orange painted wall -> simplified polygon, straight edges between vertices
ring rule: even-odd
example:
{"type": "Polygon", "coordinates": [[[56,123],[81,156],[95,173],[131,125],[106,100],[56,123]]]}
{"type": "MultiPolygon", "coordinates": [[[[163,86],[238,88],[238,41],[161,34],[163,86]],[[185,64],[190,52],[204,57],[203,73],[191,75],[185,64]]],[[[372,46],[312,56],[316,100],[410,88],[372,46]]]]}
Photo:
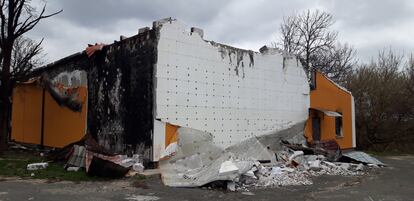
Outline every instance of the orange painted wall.
{"type": "Polygon", "coordinates": [[[338,112],[342,114],[343,133],[343,137],[337,137],[335,133],[335,117],[327,116],[314,111],[310,111],[308,120],[306,124],[305,135],[309,141],[312,141],[312,117],[317,114],[321,119],[320,129],[321,135],[321,140],[335,139],[338,143],[342,149],[353,148],[352,143],[352,95],[348,92],[341,89],[319,72],[316,72],[316,90],[311,90],[310,97],[310,104],[311,108],[315,108],[338,112]]]}
{"type": "Polygon", "coordinates": [[[12,99],[13,99],[12,108],[12,126],[11,139],[16,141],[21,142],[32,144],[40,144],[41,140],[41,119],[42,109],[41,111],[42,103],[42,88],[34,83],[33,84],[21,85],[14,88],[12,99]]]}
{"type": "MultiPolygon", "coordinates": [[[[86,128],[87,102],[87,87],[79,87],[79,97],[83,103],[81,112],[74,112],[63,106],[59,106],[47,91],[45,93],[44,128],[44,145],[52,147],[63,147],[66,145],[79,140],[85,135],[86,128]]],[[[15,87],[13,92],[12,121],[12,129],[11,138],[19,142],[34,144],[41,144],[41,125],[42,103],[42,88],[35,83],[33,84],[22,84],[15,87]]]]}
{"type": "Polygon", "coordinates": [[[177,131],[179,127],[175,125],[169,124],[171,123],[166,123],[165,129],[165,147],[166,147],[172,143],[177,142],[177,131]]]}
{"type": "Polygon", "coordinates": [[[86,106],[87,90],[85,87],[79,87],[79,97],[82,101],[82,112],[77,112],[71,111],[68,107],[59,106],[49,93],[45,93],[45,110],[44,129],[45,133],[44,138],[44,145],[52,147],[63,147],[70,143],[80,140],[85,134],[86,130],[86,120],[87,110],[86,106]]]}

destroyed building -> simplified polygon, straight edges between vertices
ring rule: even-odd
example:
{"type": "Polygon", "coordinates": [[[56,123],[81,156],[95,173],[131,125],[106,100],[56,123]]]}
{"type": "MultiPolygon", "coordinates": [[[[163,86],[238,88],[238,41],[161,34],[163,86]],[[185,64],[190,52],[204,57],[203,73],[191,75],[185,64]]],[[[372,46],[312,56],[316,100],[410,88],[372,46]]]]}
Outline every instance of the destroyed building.
{"type": "MultiPolygon", "coordinates": [[[[153,161],[158,161],[167,146],[177,141],[177,128],[186,127],[211,133],[213,145],[225,148],[250,138],[283,131],[285,135],[293,134],[285,130],[293,128],[303,134],[305,126],[314,116],[313,110],[339,113],[332,107],[325,108],[321,106],[312,108],[309,117],[312,100],[307,76],[300,62],[295,56],[276,49],[264,47],[258,52],[236,48],[204,39],[203,30],[196,28],[187,29],[178,21],[170,18],[153,22],[152,28],[142,28],[137,35],[128,38],[124,37],[110,45],[97,45],[89,47],[89,51],[80,52],[35,70],[30,81],[16,85],[13,95],[12,130],[11,139],[20,142],[38,144],[53,147],[61,147],[78,140],[86,134],[91,135],[99,144],[112,151],[119,153],[132,152],[141,154],[153,161]]],[[[355,130],[342,134],[355,139],[355,130]]],[[[353,124],[346,123],[342,126],[352,126],[353,124]]]]}

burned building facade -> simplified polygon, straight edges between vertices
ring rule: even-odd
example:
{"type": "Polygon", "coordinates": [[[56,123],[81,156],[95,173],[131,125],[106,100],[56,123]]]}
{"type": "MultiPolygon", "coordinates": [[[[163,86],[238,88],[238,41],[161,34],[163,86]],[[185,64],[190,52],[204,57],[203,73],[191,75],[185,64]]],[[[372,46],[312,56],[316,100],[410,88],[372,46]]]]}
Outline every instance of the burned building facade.
{"type": "MultiPolygon", "coordinates": [[[[55,84],[62,83],[56,77],[80,70],[86,74],[87,99],[84,109],[87,113],[85,121],[86,127],[83,134],[89,133],[102,145],[113,152],[124,152],[131,151],[139,153],[154,161],[158,160],[161,154],[172,141],[170,134],[177,127],[187,127],[209,132],[213,135],[213,143],[221,147],[227,147],[249,138],[283,130],[298,125],[304,127],[310,106],[309,87],[306,74],[296,57],[271,48],[262,48],[260,52],[235,48],[203,39],[203,31],[196,28],[187,31],[179,21],[171,19],[164,19],[153,23],[153,27],[140,29],[138,35],[121,39],[109,45],[104,45],[92,54],[81,52],[57,61],[35,71],[32,76],[41,76],[50,78],[55,84]]],[[[74,80],[83,78],[74,76],[74,80]]]]}

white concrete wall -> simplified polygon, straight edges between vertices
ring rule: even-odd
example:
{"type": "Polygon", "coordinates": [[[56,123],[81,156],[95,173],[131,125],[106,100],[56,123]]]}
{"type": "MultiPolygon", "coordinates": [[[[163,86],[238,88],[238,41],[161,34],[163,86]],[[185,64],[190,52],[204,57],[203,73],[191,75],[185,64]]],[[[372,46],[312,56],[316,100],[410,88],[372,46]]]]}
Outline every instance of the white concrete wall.
{"type": "MultiPolygon", "coordinates": [[[[308,118],[309,99],[309,87],[305,73],[299,61],[293,57],[284,57],[281,52],[261,53],[238,49],[203,40],[197,33],[191,33],[185,30],[183,25],[176,21],[164,23],[160,31],[160,37],[158,47],[158,60],[156,66],[156,110],[155,118],[173,124],[197,129],[210,132],[214,135],[214,143],[222,147],[226,147],[250,137],[257,136],[289,127],[308,118]]],[[[154,132],[154,136],[165,134],[154,132]]]]}

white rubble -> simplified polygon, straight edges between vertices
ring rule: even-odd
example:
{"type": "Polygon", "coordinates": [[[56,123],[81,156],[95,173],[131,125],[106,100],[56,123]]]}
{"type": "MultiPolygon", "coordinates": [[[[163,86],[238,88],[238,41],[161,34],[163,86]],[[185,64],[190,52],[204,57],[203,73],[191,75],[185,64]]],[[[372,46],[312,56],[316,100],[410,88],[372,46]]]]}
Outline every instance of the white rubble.
{"type": "Polygon", "coordinates": [[[80,167],[68,167],[66,170],[70,172],[78,172],[80,169],[80,167]]]}
{"type": "Polygon", "coordinates": [[[292,168],[286,167],[263,167],[258,173],[258,179],[257,183],[253,184],[253,186],[258,187],[266,187],[279,186],[300,185],[309,185],[313,184],[309,176],[306,172],[298,171],[292,168]]]}
{"type": "Polygon", "coordinates": [[[123,157],[123,159],[120,163],[120,165],[126,168],[131,168],[131,172],[132,171],[136,173],[130,173],[132,174],[141,173],[143,172],[145,168],[142,163],[141,160],[140,155],[136,154],[135,154],[131,157],[129,157],[125,155],[121,156],[123,157]]]}
{"type": "Polygon", "coordinates": [[[44,169],[48,167],[48,163],[47,162],[43,162],[41,163],[36,163],[28,164],[27,166],[27,170],[31,171],[35,170],[44,169]]]}
{"type": "Polygon", "coordinates": [[[121,166],[128,168],[129,167],[133,166],[136,162],[133,158],[128,158],[121,161],[121,166]]]}
{"type": "Polygon", "coordinates": [[[161,158],[167,157],[172,155],[176,153],[178,146],[177,142],[172,142],[174,143],[169,144],[161,154],[160,157],[161,158]]]}
{"type": "Polygon", "coordinates": [[[234,173],[238,172],[239,170],[235,164],[231,161],[226,161],[222,163],[219,170],[219,175],[233,174],[234,173]]]}
{"type": "Polygon", "coordinates": [[[289,157],[289,161],[291,161],[298,157],[299,156],[303,156],[304,154],[304,152],[302,151],[294,151],[294,153],[289,157]]]}
{"type": "Polygon", "coordinates": [[[315,170],[316,171],[321,169],[321,161],[319,160],[313,160],[315,161],[310,161],[308,162],[309,166],[310,171],[311,170],[315,170]]]}
{"type": "Polygon", "coordinates": [[[137,172],[140,173],[142,173],[144,171],[144,167],[142,163],[135,163],[134,165],[133,163],[132,169],[137,172]]]}
{"type": "MultiPolygon", "coordinates": [[[[271,167],[266,167],[259,164],[246,173],[242,175],[240,181],[236,182],[237,186],[237,190],[244,190],[250,187],[271,187],[295,185],[309,185],[313,184],[312,177],[323,175],[357,176],[365,174],[363,164],[346,163],[340,162],[331,162],[325,161],[325,157],[320,155],[303,155],[303,153],[295,152],[289,157],[284,157],[289,161],[294,161],[301,157],[303,158],[303,162],[298,164],[296,167],[289,163],[281,164],[271,167]],[[252,173],[256,176],[251,178],[252,173]],[[305,160],[307,159],[314,159],[312,160],[305,160]]],[[[372,165],[368,164],[368,167],[375,167],[372,165]]]]}
{"type": "Polygon", "coordinates": [[[236,191],[236,183],[234,182],[228,182],[227,185],[227,190],[232,191],[236,191]]]}

